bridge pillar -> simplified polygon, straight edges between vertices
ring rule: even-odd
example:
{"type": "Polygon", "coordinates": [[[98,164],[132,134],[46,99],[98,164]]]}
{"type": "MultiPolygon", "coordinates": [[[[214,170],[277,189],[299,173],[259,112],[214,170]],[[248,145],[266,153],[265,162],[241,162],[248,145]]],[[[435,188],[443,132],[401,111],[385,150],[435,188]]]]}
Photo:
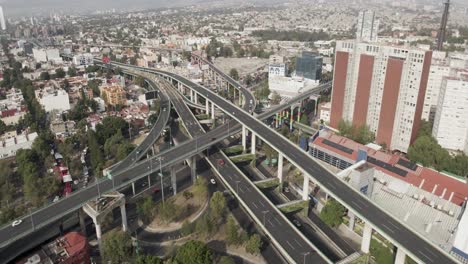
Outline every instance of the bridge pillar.
{"type": "Polygon", "coordinates": [[[127,218],[126,213],[125,202],[123,202],[120,206],[121,215],[122,221],[122,229],[125,233],[128,229],[127,218]]]}
{"type": "Polygon", "coordinates": [[[86,216],[85,213],[81,207],[78,211],[79,221],[81,231],[84,236],[88,235],[87,234],[85,219],[86,216]]]}
{"type": "Polygon", "coordinates": [[[290,131],[292,131],[293,127],[293,116],[294,108],[295,107],[291,106],[290,113],[290,131]]]}
{"type": "Polygon", "coordinates": [[[309,178],[304,174],[303,184],[302,199],[302,200],[306,201],[308,200],[309,190],[309,178]]]}
{"type": "Polygon", "coordinates": [[[240,91],[239,89],[239,106],[242,106],[243,102],[243,97],[241,92],[240,91]]]}
{"type": "Polygon", "coordinates": [[[132,191],[134,197],[136,193],[135,188],[135,182],[132,182],[132,191]]]}
{"type": "Polygon", "coordinates": [[[194,156],[192,157],[191,158],[190,166],[191,170],[191,178],[193,183],[195,183],[197,177],[196,172],[197,161],[196,156],[194,156]]]}
{"type": "Polygon", "coordinates": [[[251,145],[251,154],[256,154],[256,135],[252,130],[251,145]]]}
{"type": "Polygon", "coordinates": [[[278,174],[279,182],[282,183],[283,181],[283,154],[281,153],[279,153],[278,158],[278,174]]]}
{"type": "Polygon", "coordinates": [[[95,224],[96,234],[97,240],[100,253],[102,254],[102,234],[101,225],[96,222],[98,222],[97,220],[93,218],[94,226],[95,224]]]}
{"type": "Polygon", "coordinates": [[[198,95],[196,91],[194,91],[194,103],[197,104],[198,104],[198,95]]]}
{"type": "Polygon", "coordinates": [[[276,113],[275,116],[275,128],[278,128],[279,126],[279,113],[276,113]]]}
{"type": "Polygon", "coordinates": [[[215,120],[215,107],[214,103],[211,103],[211,119],[215,120]]]}
{"type": "Polygon", "coordinates": [[[243,151],[245,152],[247,147],[246,146],[246,137],[247,131],[245,130],[247,130],[245,126],[242,126],[242,141],[243,151]]]}
{"type": "Polygon", "coordinates": [[[194,92],[191,88],[190,90],[190,101],[193,102],[194,102],[194,95],[193,94],[194,92]]]}
{"type": "Polygon", "coordinates": [[[171,173],[171,182],[174,194],[175,195],[177,194],[177,190],[176,173],[176,167],[174,166],[172,166],[170,171],[171,173]]]}
{"type": "Polygon", "coordinates": [[[364,226],[362,239],[361,246],[361,251],[366,254],[369,253],[371,240],[372,236],[372,228],[370,224],[366,222],[364,226]]]}
{"type": "Polygon", "coordinates": [[[356,217],[353,212],[349,211],[348,210],[348,215],[349,219],[348,228],[353,231],[354,229],[356,217]]]}
{"type": "Polygon", "coordinates": [[[208,116],[210,111],[209,106],[209,102],[207,98],[206,97],[205,102],[206,113],[208,116]]]}
{"type": "Polygon", "coordinates": [[[406,254],[404,251],[401,247],[398,247],[397,249],[394,263],[397,264],[405,264],[406,254]]]}

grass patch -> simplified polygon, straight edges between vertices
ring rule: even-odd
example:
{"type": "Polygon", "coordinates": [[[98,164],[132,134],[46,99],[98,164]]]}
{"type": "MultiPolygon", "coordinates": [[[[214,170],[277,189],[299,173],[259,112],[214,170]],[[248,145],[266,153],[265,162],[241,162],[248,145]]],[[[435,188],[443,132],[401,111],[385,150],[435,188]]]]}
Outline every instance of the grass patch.
{"type": "Polygon", "coordinates": [[[302,201],[290,205],[279,208],[283,213],[290,213],[300,211],[304,209],[308,208],[309,204],[309,201],[302,201]]]}
{"type": "Polygon", "coordinates": [[[260,188],[263,189],[265,189],[279,186],[279,179],[273,179],[269,181],[260,182],[256,182],[255,185],[260,188]]]}
{"type": "Polygon", "coordinates": [[[253,160],[257,157],[256,156],[255,154],[241,154],[243,155],[239,155],[231,157],[230,156],[230,160],[235,163],[237,163],[249,161],[253,160]]]}
{"type": "Polygon", "coordinates": [[[236,145],[234,146],[233,146],[226,148],[223,150],[226,155],[233,155],[237,154],[242,153],[243,149],[243,146],[241,145],[236,145]]]}

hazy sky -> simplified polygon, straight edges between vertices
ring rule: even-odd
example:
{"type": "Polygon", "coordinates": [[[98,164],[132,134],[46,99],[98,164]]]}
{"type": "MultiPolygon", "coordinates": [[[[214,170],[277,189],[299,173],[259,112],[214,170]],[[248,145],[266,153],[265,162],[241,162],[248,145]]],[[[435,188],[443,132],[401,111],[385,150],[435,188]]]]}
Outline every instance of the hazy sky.
{"type": "Polygon", "coordinates": [[[67,13],[71,11],[75,11],[79,12],[84,11],[90,11],[110,9],[114,8],[131,10],[164,7],[169,7],[177,5],[187,4],[197,2],[197,0],[116,0],[0,0],[0,4],[3,7],[6,17],[10,16],[27,15],[32,15],[41,13],[44,14],[63,11],[67,13]]]}

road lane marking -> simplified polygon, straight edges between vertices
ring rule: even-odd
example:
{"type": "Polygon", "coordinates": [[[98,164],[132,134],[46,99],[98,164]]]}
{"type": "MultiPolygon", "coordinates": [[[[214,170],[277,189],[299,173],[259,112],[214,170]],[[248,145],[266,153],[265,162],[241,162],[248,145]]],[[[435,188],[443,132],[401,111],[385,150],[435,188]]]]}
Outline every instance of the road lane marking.
{"type": "Polygon", "coordinates": [[[382,227],[383,226],[389,230],[390,232],[395,233],[395,231],[386,225],[382,223],[382,227]]]}
{"type": "Polygon", "coordinates": [[[433,262],[433,260],[425,254],[419,250],[417,251],[427,259],[430,261],[428,262],[433,262]]]}
{"type": "Polygon", "coordinates": [[[336,186],[331,183],[329,185],[330,189],[331,188],[335,190],[336,190],[336,186]]]}
{"type": "Polygon", "coordinates": [[[303,245],[295,239],[294,240],[296,243],[297,245],[298,243],[299,247],[303,247],[303,245]]]}
{"type": "Polygon", "coordinates": [[[258,206],[254,203],[256,202],[252,202],[252,203],[254,206],[254,207],[258,209],[258,206]]]}
{"type": "Polygon", "coordinates": [[[355,202],[353,201],[350,202],[353,204],[361,210],[362,210],[362,207],[355,202]]]}
{"type": "Polygon", "coordinates": [[[397,226],[391,222],[388,222],[388,224],[389,224],[393,227],[398,230],[400,230],[400,228],[401,227],[397,226]]]}
{"type": "Polygon", "coordinates": [[[271,222],[271,220],[270,219],[266,220],[269,222],[272,227],[276,226],[271,222]]]}
{"type": "Polygon", "coordinates": [[[260,200],[258,200],[259,203],[264,207],[265,207],[265,204],[260,200]]]}
{"type": "Polygon", "coordinates": [[[273,217],[274,219],[278,224],[279,225],[281,226],[283,224],[275,217],[273,217]]]}
{"type": "Polygon", "coordinates": [[[294,246],[287,240],[286,239],[286,243],[294,250],[295,250],[294,246]]]}

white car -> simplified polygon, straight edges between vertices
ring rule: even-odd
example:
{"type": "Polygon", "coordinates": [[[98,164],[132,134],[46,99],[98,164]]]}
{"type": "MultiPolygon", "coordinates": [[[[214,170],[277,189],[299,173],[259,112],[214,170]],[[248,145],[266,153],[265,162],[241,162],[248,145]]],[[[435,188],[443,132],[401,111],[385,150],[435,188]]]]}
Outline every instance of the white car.
{"type": "Polygon", "coordinates": [[[11,226],[14,227],[20,225],[22,222],[22,220],[16,220],[14,221],[13,221],[11,226]]]}
{"type": "Polygon", "coordinates": [[[216,183],[215,179],[211,178],[213,179],[210,179],[211,184],[215,185],[216,183]]]}

